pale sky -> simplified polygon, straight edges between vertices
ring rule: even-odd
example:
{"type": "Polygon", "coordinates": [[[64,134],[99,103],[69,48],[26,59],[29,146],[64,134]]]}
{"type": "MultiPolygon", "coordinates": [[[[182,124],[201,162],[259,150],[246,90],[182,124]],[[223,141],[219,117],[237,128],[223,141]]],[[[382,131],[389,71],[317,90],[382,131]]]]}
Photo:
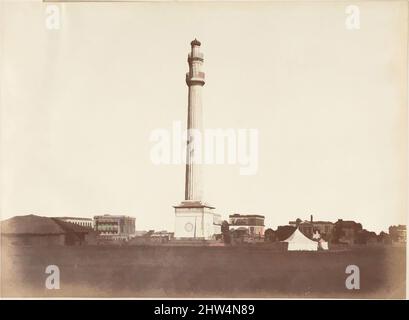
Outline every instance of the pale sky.
{"type": "Polygon", "coordinates": [[[0,24],[1,102],[1,218],[27,214],[90,217],[99,214],[123,214],[136,217],[136,230],[174,229],[174,206],[184,198],[184,165],[154,165],[149,158],[152,145],[148,138],[153,130],[160,128],[171,129],[173,121],[187,122],[187,89],[185,78],[190,41],[197,37],[202,43],[206,81],[203,91],[204,128],[253,128],[259,130],[259,162],[257,175],[241,176],[238,165],[209,165],[205,167],[205,201],[214,206],[225,220],[231,213],[252,213],[266,215],[266,226],[275,228],[297,218],[335,221],[339,218],[361,222],[365,228],[378,232],[393,224],[406,224],[408,208],[407,161],[407,1],[353,3],[360,7],[361,25],[360,30],[346,30],[345,2],[273,3],[115,3],[61,4],[61,26],[58,31],[45,28],[46,5],[31,1],[1,2],[0,24]]]}

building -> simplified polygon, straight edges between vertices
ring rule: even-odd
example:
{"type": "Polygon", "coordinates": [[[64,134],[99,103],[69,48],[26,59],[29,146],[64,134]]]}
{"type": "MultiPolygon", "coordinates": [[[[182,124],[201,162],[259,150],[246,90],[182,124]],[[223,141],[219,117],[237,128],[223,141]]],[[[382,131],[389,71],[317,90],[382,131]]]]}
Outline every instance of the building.
{"type": "Polygon", "coordinates": [[[248,215],[244,214],[233,214],[229,216],[229,231],[234,231],[243,233],[248,236],[254,238],[260,238],[264,237],[264,227],[265,227],[264,223],[265,217],[261,215],[249,214],[248,215]]]}
{"type": "Polygon", "coordinates": [[[175,238],[180,240],[185,239],[211,240],[216,238],[217,232],[221,231],[221,223],[219,224],[219,219],[214,213],[214,207],[204,202],[202,198],[202,192],[201,169],[200,161],[197,161],[195,155],[200,152],[200,146],[196,145],[199,140],[194,138],[195,133],[203,133],[202,112],[202,89],[205,83],[205,74],[201,71],[204,59],[200,49],[201,43],[195,38],[191,43],[191,50],[188,56],[189,71],[186,75],[186,83],[188,87],[188,113],[187,128],[188,135],[187,139],[186,154],[185,191],[184,201],[174,207],[175,211],[175,238]]]}
{"type": "Polygon", "coordinates": [[[317,231],[320,233],[321,237],[326,239],[327,240],[331,239],[333,230],[334,228],[334,223],[329,221],[324,221],[318,220],[320,221],[313,221],[313,228],[314,232],[317,231]]]}
{"type": "Polygon", "coordinates": [[[56,217],[56,219],[71,223],[84,227],[93,229],[94,227],[94,220],[90,218],[74,217],[56,217]]]}
{"type": "Polygon", "coordinates": [[[327,240],[331,239],[335,223],[328,221],[319,221],[321,220],[315,221],[313,219],[313,215],[311,215],[309,221],[307,220],[302,221],[300,218],[295,221],[289,221],[289,225],[294,227],[298,227],[303,234],[309,238],[313,237],[314,233],[318,232],[323,239],[327,240]]]}
{"type": "Polygon", "coordinates": [[[221,232],[222,219],[220,214],[213,213],[213,230],[214,236],[221,235],[222,231],[221,232]]]}
{"type": "Polygon", "coordinates": [[[397,226],[390,226],[389,229],[389,234],[392,242],[399,243],[406,243],[406,226],[404,225],[399,225],[397,226]]]}
{"type": "Polygon", "coordinates": [[[134,235],[136,236],[134,237],[140,237],[145,235],[149,232],[145,230],[136,230],[134,235]]]}
{"type": "Polygon", "coordinates": [[[151,239],[152,238],[155,238],[163,240],[168,241],[172,240],[174,238],[174,234],[173,232],[169,232],[165,230],[161,230],[163,231],[157,231],[150,234],[151,239]]]}
{"type": "Polygon", "coordinates": [[[58,219],[33,215],[27,215],[25,216],[17,216],[1,222],[1,232],[2,240],[6,244],[12,245],[35,246],[69,245],[79,245],[86,244],[86,236],[92,230],[78,225],[66,222],[58,219]]]}
{"type": "Polygon", "coordinates": [[[169,232],[165,230],[160,231],[148,230],[150,231],[146,231],[143,233],[139,232],[138,231],[136,236],[129,240],[128,244],[131,245],[154,245],[152,246],[158,245],[165,244],[169,242],[174,239],[174,234],[173,232],[169,232]]]}
{"type": "Polygon", "coordinates": [[[135,233],[135,218],[122,215],[99,215],[94,217],[94,223],[95,229],[101,237],[111,240],[129,240],[135,233]]]}

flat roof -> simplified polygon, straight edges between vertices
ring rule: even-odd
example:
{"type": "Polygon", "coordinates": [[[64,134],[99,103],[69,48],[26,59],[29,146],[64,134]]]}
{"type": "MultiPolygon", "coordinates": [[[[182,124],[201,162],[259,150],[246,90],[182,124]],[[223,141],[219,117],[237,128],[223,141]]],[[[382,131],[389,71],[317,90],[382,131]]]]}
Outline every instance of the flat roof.
{"type": "Polygon", "coordinates": [[[234,218],[238,217],[247,218],[263,218],[264,220],[265,216],[261,215],[253,214],[233,214],[228,216],[230,217],[228,218],[234,218]]]}
{"type": "Polygon", "coordinates": [[[91,221],[94,219],[90,218],[76,217],[55,217],[53,218],[60,219],[66,219],[81,220],[86,220],[91,221]]]}
{"type": "Polygon", "coordinates": [[[45,235],[75,233],[88,233],[90,230],[86,228],[72,223],[66,222],[60,219],[54,218],[45,217],[33,215],[28,215],[24,216],[16,216],[1,222],[1,228],[2,234],[29,235],[45,235]]]}
{"type": "Polygon", "coordinates": [[[98,215],[94,216],[94,220],[96,218],[128,218],[135,219],[134,217],[123,215],[112,215],[107,214],[103,215],[98,215]]]}
{"type": "MultiPolygon", "coordinates": [[[[310,223],[315,224],[334,224],[334,222],[326,221],[312,221],[312,222],[307,220],[305,221],[301,221],[300,224],[307,223],[312,224],[310,223]]],[[[296,221],[289,221],[289,224],[295,224],[298,222],[296,221]]]]}

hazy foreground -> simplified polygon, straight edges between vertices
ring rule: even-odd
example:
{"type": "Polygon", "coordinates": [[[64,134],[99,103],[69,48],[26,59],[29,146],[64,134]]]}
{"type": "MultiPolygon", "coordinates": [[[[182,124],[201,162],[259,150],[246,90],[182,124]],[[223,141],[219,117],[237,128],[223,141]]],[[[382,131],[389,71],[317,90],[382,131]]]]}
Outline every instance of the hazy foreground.
{"type": "Polygon", "coordinates": [[[367,247],[328,252],[280,252],[271,247],[147,247],[127,246],[121,247],[99,246],[64,247],[4,247],[2,254],[2,295],[7,296],[43,296],[56,297],[60,296],[133,297],[311,297],[340,297],[403,298],[405,294],[405,248],[389,247],[367,247]],[[46,290],[45,285],[46,274],[44,269],[49,265],[58,265],[61,272],[61,290],[46,290]],[[361,278],[360,290],[351,291],[345,288],[346,267],[352,264],[359,266],[361,278]]]}

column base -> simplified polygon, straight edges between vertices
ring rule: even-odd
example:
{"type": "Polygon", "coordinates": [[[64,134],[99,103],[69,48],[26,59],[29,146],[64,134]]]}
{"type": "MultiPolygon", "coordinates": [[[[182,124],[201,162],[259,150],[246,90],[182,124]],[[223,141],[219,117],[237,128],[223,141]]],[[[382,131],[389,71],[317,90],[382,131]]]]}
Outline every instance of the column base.
{"type": "Polygon", "coordinates": [[[182,201],[179,205],[175,206],[175,230],[174,237],[178,240],[214,240],[217,233],[220,234],[220,224],[213,210],[216,208],[200,201],[189,201],[182,201]]]}

